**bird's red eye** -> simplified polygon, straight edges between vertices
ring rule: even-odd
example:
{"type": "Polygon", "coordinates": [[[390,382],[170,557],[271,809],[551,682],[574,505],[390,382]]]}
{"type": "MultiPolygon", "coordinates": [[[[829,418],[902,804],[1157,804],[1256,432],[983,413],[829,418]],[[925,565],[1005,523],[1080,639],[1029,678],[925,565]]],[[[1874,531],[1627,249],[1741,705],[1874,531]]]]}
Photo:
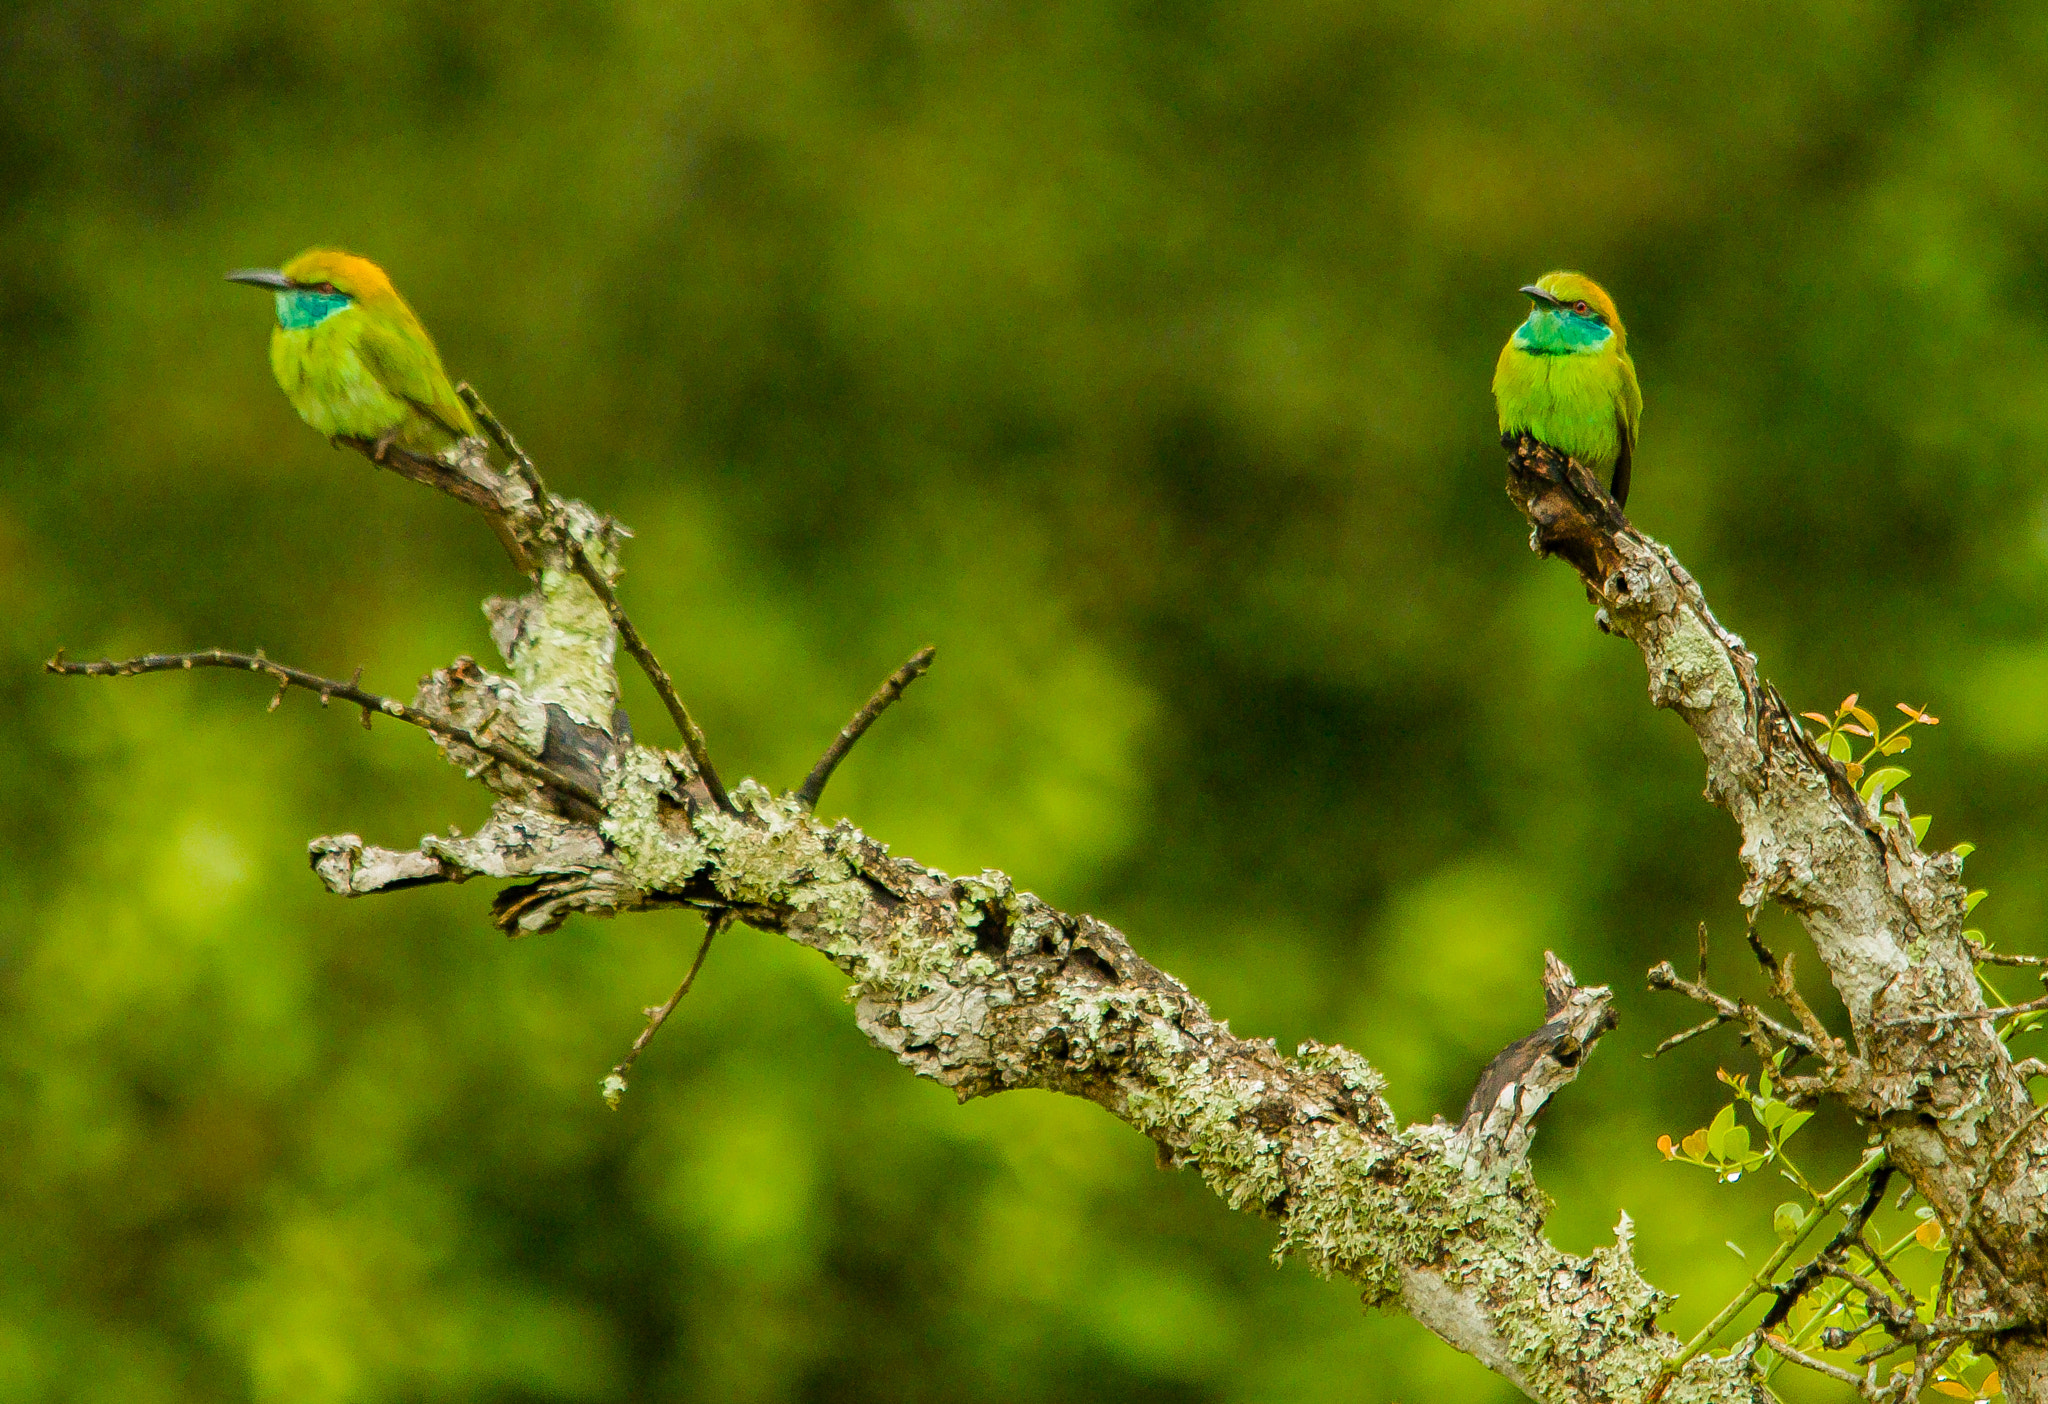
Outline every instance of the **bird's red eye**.
{"type": "MultiPolygon", "coordinates": [[[[336,292],[334,285],[330,282],[324,281],[316,285],[316,290],[324,294],[332,294],[336,292]]],[[[1580,303],[1580,310],[1584,311],[1584,304],[1580,303]]]]}
{"type": "Polygon", "coordinates": [[[1583,315],[1589,312],[1589,308],[1588,303],[1583,300],[1578,300],[1573,305],[1573,309],[1578,313],[1583,315]]]}

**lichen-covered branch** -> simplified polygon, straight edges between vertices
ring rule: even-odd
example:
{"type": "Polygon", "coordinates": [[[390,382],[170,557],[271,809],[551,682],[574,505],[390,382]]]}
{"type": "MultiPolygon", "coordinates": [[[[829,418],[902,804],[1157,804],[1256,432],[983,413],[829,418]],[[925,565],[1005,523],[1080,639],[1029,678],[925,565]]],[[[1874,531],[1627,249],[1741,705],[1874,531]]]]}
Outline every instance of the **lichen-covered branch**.
{"type": "MultiPolygon", "coordinates": [[[[1690,1354],[1654,1320],[1669,1301],[1635,1270],[1626,1215],[1611,1245],[1583,1258],[1551,1246],[1527,1158],[1538,1112],[1567,1085],[1613,1019],[1613,997],[1551,957],[1544,972],[1545,1020],[1487,1068],[1459,1125],[1400,1126],[1376,1072],[1351,1051],[1309,1042],[1287,1057],[1269,1041],[1244,1038],[1107,924],[1050,907],[994,870],[956,878],[898,856],[850,823],[822,824],[808,804],[818,787],[777,795],[754,781],[714,788],[707,756],[636,743],[618,710],[616,576],[624,528],[579,503],[553,499],[531,468],[501,474],[474,440],[442,459],[394,466],[482,511],[534,588],[485,606],[507,673],[463,659],[426,677],[412,706],[437,723],[448,757],[499,797],[484,828],[396,850],[347,835],[314,841],[311,864],[330,890],[349,897],[483,877],[501,882],[493,919],[512,934],[551,930],[569,917],[693,906],[815,949],[847,975],[859,1028],[911,1070],[969,1097],[1034,1087],[1089,1099],[1153,1140],[1164,1163],[1194,1169],[1225,1202],[1276,1224],[1276,1251],[1358,1284],[1367,1303],[1399,1307],[1539,1400],[1760,1401],[1768,1397],[1745,1355],[1690,1354]],[[532,765],[480,750],[461,736],[516,748],[532,765]],[[564,806],[563,784],[596,798],[564,806]]],[[[1638,640],[1652,664],[1653,694],[1692,722],[1708,752],[1713,791],[1743,823],[1753,900],[1778,895],[1806,914],[1863,1032],[1885,1017],[1947,1010],[1970,991],[1954,870],[1859,809],[1853,793],[1810,754],[1740,643],[1718,627],[1685,572],[1551,459],[1519,455],[1517,482],[1552,475],[1519,496],[1547,547],[1585,563],[1615,628],[1638,640]]],[[[1980,1241],[1986,1270],[1965,1272],[1956,1312],[2030,1302],[2034,1287],[1996,1288],[1988,1264],[2024,1271],[2035,1249],[2012,1237],[2040,1157],[2019,1127],[2010,1062],[1988,1071],[1980,1026],[1934,1023],[1950,1062],[1896,1053],[1855,1065],[1860,1103],[1885,1121],[1895,1163],[1929,1182],[1980,1241]],[[1979,1185],[1960,1162],[2001,1142],[2005,1174],[1979,1185]]]]}
{"type": "MultiPolygon", "coordinates": [[[[1638,533],[1580,466],[1525,438],[1512,444],[1508,491],[1532,524],[1531,548],[1566,559],[1579,573],[1604,627],[1637,645],[1647,665],[1652,703],[1676,712],[1696,734],[1707,763],[1707,795],[1731,813],[1740,830],[1748,906],[1773,900],[1799,916],[1848,1011],[1854,1052],[1843,1047],[1828,1070],[1829,1091],[1881,1132],[1890,1161],[1934,1208],[1957,1242],[1956,1313],[2024,1324],[1988,1342],[2010,1399],[2048,1401],[2048,1350],[2040,1326],[2048,1320],[2048,1139],[2013,1060],[1986,1016],[1974,974],[1976,952],[1964,932],[1965,895],[1957,854],[1920,851],[1903,811],[1873,812],[1838,765],[1817,752],[1744,643],[1717,622],[1699,587],[1668,549],[1638,533]]],[[[1828,1035],[1809,1027],[1805,1039],[1816,1046],[1828,1035]]]]}
{"type": "MultiPolygon", "coordinates": [[[[1352,1052],[1311,1043],[1287,1058],[1268,1041],[1243,1039],[1106,924],[1054,910],[994,871],[957,879],[896,856],[847,822],[825,826],[809,812],[817,784],[780,796],[749,780],[732,788],[732,812],[716,805],[690,755],[642,747],[618,727],[573,733],[603,790],[603,820],[588,826],[534,810],[532,792],[504,773],[480,775],[503,796],[489,825],[471,838],[428,838],[412,853],[375,847],[351,835],[315,842],[312,863],[331,891],[353,896],[431,881],[510,880],[494,907],[497,923],[514,933],[549,930],[573,913],[604,915],[683,904],[726,913],[819,951],[850,977],[859,1027],[906,1065],[968,1097],[1031,1086],[1089,1098],[1153,1139],[1166,1163],[1194,1167],[1227,1203],[1278,1223],[1279,1249],[1360,1284],[1367,1302],[1398,1305],[1541,1401],[1640,1397],[1680,1344],[1653,1324],[1666,1299],[1635,1272],[1625,1217],[1615,1245],[1583,1259],[1550,1246],[1526,1158],[1537,1112],[1569,1081],[1613,1018],[1610,991],[1581,985],[1555,957],[1546,968],[1544,1025],[1494,1060],[1460,1126],[1400,1127],[1383,1097],[1380,1077],[1352,1052]]],[[[598,630],[588,595],[547,588],[573,578],[560,534],[522,501],[504,511],[514,536],[532,550],[540,591],[490,612],[515,676],[497,677],[466,661],[427,679],[422,703],[460,714],[532,718],[532,697],[568,677],[601,701],[615,696],[609,631],[598,630]],[[538,664],[527,640],[556,641],[538,664]]],[[[1762,1398],[1740,1364],[1699,1359],[1688,1363],[1669,1397],[1689,1400],[1762,1398]]],[[[854,735],[921,669],[922,653],[855,720],[854,735]]],[[[574,503],[544,509],[599,519],[574,503]]]]}

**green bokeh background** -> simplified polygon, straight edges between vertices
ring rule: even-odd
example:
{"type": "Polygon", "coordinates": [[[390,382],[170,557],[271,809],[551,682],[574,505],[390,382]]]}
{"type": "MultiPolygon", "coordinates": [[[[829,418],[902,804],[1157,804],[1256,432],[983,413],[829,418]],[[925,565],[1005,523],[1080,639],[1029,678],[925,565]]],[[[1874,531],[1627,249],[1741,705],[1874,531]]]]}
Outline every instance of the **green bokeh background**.
{"type": "MultiPolygon", "coordinates": [[[[1710,923],[1736,989],[1739,864],[1684,727],[1647,707],[1637,655],[1598,633],[1568,570],[1532,559],[1502,483],[1486,382],[1532,275],[1572,265],[1603,279],[1626,314],[1647,400],[1632,513],[1683,557],[1795,703],[1929,701],[1945,720],[1906,760],[1936,843],[1973,839],[1993,939],[2036,951],[2048,901],[2048,454],[2048,17],[2039,6],[1779,0],[1718,5],[917,0],[469,3],[16,0],[0,18],[0,1398],[16,1401],[1489,1401],[1511,1392],[1405,1319],[1359,1311],[1354,1290],[1266,1260],[1272,1240],[1095,1108],[1031,1093],[960,1106],[864,1044],[828,965],[752,932],[729,938],[613,1115],[596,1085],[689,960],[696,920],[656,915],[506,943],[478,886],[339,903],[304,871],[303,842],[336,831],[400,846],[485,810],[425,740],[218,675],[86,684],[39,675],[46,654],[244,646],[394,691],[461,652],[490,656],[480,599],[517,586],[489,533],[455,507],[320,443],[269,382],[266,302],[219,274],[332,242],[376,256],[560,486],[634,526],[625,596],[700,713],[725,771],[788,786],[880,676],[927,641],[940,663],[848,762],[825,802],[908,856],[956,872],[997,865],[1053,902],[1110,919],[1248,1034],[1344,1041],[1385,1068],[1405,1119],[1455,1113],[1489,1053],[1534,1025],[1544,948],[1618,988],[1623,1024],[1548,1118],[1536,1154],[1560,1245],[1590,1251],[1627,1210],[1676,1330],[1699,1326],[1768,1246],[1773,1183],[1719,1187],[1653,1149],[1713,1114],[1730,1041],[1638,1056],[1693,1014],[1639,979],[1710,923]]],[[[1825,1118],[1804,1134],[1816,1174],[1848,1164],[1859,1133],[1825,1118]]],[[[635,678],[628,701],[648,734],[661,712],[635,678]]]]}

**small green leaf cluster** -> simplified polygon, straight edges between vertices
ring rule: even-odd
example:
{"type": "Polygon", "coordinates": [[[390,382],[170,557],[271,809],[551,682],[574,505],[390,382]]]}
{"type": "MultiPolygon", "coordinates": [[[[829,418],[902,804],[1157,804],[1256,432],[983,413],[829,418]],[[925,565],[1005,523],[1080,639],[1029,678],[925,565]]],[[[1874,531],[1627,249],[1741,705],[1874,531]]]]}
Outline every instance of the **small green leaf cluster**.
{"type": "MultiPolygon", "coordinates": [[[[1900,766],[1883,765],[1872,768],[1873,761],[1901,754],[1914,744],[1908,733],[1914,725],[1937,726],[1939,718],[1920,708],[1901,702],[1894,705],[1908,718],[1889,732],[1883,732],[1875,715],[1859,705],[1859,694],[1852,693],[1839,704],[1832,717],[1814,711],[1800,714],[1825,728],[1815,742],[1832,759],[1842,765],[1851,783],[1888,828],[1900,821],[1896,816],[1883,813],[1885,796],[1894,792],[1912,773],[1900,766]],[[1869,743],[1858,756],[1854,737],[1869,743]]],[[[1917,844],[1924,840],[1931,821],[1931,815],[1913,816],[1909,821],[1917,844]]]]}
{"type": "Polygon", "coordinates": [[[1728,1184],[1784,1155],[1784,1145],[1814,1114],[1775,1097],[1771,1073],[1780,1060],[1776,1059],[1759,1073],[1756,1091],[1749,1089],[1747,1075],[1717,1070],[1717,1077],[1735,1091],[1735,1100],[1724,1106],[1707,1127],[1697,1129],[1676,1143],[1668,1134],[1659,1138],[1658,1147],[1666,1159],[1702,1166],[1728,1184]],[[1763,1148],[1754,1150],[1752,1133],[1737,1117],[1737,1105],[1743,1105],[1764,1135],[1763,1148]]]}

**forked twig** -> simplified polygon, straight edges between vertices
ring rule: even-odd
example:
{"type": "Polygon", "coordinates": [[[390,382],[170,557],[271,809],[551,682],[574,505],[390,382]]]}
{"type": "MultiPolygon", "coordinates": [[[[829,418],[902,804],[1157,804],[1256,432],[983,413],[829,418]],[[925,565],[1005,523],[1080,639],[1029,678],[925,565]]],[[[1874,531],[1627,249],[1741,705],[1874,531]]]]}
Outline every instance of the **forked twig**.
{"type": "Polygon", "coordinates": [[[839,733],[796,792],[796,797],[806,809],[814,809],[825,785],[841,761],[867,730],[902,694],[909,685],[928,670],[935,656],[935,646],[926,646],[895,671],[839,733]]]}
{"type": "Polygon", "coordinates": [[[199,667],[216,667],[260,673],[276,679],[282,690],[294,686],[320,695],[323,706],[336,697],[360,707],[366,728],[372,714],[384,714],[486,755],[554,789],[602,810],[603,798],[589,786],[525,752],[475,735],[470,731],[391,698],[363,690],[354,683],[320,677],[276,662],[259,653],[247,654],[215,649],[181,654],[153,654],[122,660],[105,659],[84,663],[65,660],[61,651],[44,664],[46,672],[68,676],[125,677],[157,672],[186,671],[199,667]]]}
{"type": "Polygon", "coordinates": [[[737,813],[709,755],[707,740],[678,694],[671,677],[630,620],[609,581],[590,558],[582,543],[562,526],[554,501],[532,460],[466,381],[456,391],[507,458],[532,495],[547,530],[557,538],[574,569],[601,601],[617,633],[655,689],[682,736],[687,753],[715,803],[727,814],[737,813]]]}
{"type": "Polygon", "coordinates": [[[1717,1018],[1669,1039],[1656,1051],[1661,1052],[1723,1023],[1735,1023],[1764,1029],[1782,1044],[1809,1054],[1820,1052],[1808,1036],[1763,1013],[1752,1005],[1729,998],[1698,982],[1686,980],[1667,962],[1661,962],[1647,973],[1646,979],[1650,988],[1680,993],[1715,1010],[1717,1018]]]}
{"type": "Polygon", "coordinates": [[[661,1006],[651,1007],[645,1011],[648,1022],[625,1056],[610,1072],[600,1085],[602,1094],[608,1106],[616,1109],[628,1085],[626,1075],[638,1057],[690,989],[705,961],[714,938],[732,919],[732,908],[720,908],[708,917],[704,936],[690,969],[676,992],[661,1006]]]}

